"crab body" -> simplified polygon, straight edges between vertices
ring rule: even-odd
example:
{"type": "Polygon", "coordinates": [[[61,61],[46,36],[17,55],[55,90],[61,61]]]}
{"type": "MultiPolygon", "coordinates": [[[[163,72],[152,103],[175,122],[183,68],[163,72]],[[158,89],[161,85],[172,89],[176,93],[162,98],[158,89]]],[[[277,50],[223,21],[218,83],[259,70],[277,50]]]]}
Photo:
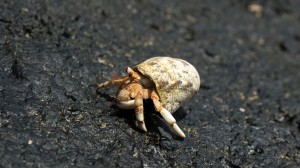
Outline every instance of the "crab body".
{"type": "Polygon", "coordinates": [[[178,126],[175,119],[172,115],[180,106],[198,92],[200,85],[200,77],[196,69],[189,63],[181,59],[169,57],[153,57],[136,66],[132,69],[128,67],[126,70],[128,75],[115,80],[111,80],[104,83],[99,84],[98,89],[106,87],[110,85],[116,85],[120,86],[117,92],[116,99],[116,103],[119,108],[126,109],[135,109],[137,121],[137,125],[141,130],[147,131],[144,121],[143,99],[152,99],[156,111],[159,112],[166,121],[181,138],[186,136],[178,126]]]}

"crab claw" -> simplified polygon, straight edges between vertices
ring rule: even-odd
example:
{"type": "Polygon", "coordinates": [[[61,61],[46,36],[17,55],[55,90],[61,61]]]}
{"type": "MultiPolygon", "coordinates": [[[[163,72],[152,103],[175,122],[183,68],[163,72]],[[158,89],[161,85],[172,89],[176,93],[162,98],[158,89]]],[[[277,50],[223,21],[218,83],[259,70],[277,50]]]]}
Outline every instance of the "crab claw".
{"type": "Polygon", "coordinates": [[[135,100],[130,100],[126,101],[116,101],[116,104],[119,108],[124,109],[134,109],[135,107],[135,100]]]}

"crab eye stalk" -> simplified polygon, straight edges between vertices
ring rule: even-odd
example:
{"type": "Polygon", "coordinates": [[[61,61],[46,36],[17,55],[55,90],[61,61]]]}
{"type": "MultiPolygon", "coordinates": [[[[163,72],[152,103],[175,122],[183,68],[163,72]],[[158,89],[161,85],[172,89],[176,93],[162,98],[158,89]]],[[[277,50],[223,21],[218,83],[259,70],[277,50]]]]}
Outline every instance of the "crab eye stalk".
{"type": "Polygon", "coordinates": [[[128,68],[127,66],[126,71],[128,74],[130,78],[134,73],[134,71],[129,67],[128,68]]]}
{"type": "Polygon", "coordinates": [[[127,66],[126,71],[128,74],[130,78],[137,79],[141,79],[140,75],[139,75],[129,67],[128,68],[127,66]]]}

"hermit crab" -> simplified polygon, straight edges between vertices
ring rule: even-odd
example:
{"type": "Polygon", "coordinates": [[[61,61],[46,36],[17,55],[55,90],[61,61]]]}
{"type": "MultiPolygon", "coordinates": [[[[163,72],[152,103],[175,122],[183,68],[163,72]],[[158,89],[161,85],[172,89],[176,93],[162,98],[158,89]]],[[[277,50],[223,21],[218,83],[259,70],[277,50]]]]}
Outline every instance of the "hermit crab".
{"type": "Polygon", "coordinates": [[[181,59],[169,57],[153,57],[137,65],[132,69],[129,67],[126,68],[127,75],[116,79],[107,81],[98,85],[98,90],[111,85],[115,85],[119,86],[116,96],[116,105],[122,109],[135,109],[136,121],[136,126],[147,133],[147,129],[145,125],[144,118],[143,99],[152,99],[156,111],[160,113],[165,120],[180,137],[184,138],[186,136],[177,124],[175,119],[172,115],[183,103],[190,99],[193,95],[199,91],[200,83],[200,77],[195,67],[186,61],[181,59]]]}

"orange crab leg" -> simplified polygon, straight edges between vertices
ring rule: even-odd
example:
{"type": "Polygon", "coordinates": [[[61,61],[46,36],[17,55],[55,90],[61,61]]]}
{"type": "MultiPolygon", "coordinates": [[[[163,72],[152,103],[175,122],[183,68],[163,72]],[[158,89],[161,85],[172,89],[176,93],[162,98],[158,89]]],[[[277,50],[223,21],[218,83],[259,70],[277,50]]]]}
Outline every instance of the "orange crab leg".
{"type": "Polygon", "coordinates": [[[157,95],[155,91],[152,91],[151,98],[154,104],[155,108],[156,111],[160,113],[165,120],[173,129],[180,137],[185,138],[185,134],[183,132],[179,127],[177,124],[175,119],[169,111],[162,107],[162,106],[159,100],[159,96],[157,95]]]}
{"type": "Polygon", "coordinates": [[[104,88],[110,85],[119,85],[119,86],[126,82],[126,81],[130,78],[126,76],[126,77],[121,78],[114,80],[110,80],[103,83],[99,84],[97,90],[104,88]]]}
{"type": "Polygon", "coordinates": [[[147,132],[147,131],[144,120],[144,116],[143,99],[143,92],[144,91],[140,90],[135,97],[135,106],[136,104],[135,113],[137,122],[136,123],[138,127],[139,128],[144,131],[147,132]]]}

